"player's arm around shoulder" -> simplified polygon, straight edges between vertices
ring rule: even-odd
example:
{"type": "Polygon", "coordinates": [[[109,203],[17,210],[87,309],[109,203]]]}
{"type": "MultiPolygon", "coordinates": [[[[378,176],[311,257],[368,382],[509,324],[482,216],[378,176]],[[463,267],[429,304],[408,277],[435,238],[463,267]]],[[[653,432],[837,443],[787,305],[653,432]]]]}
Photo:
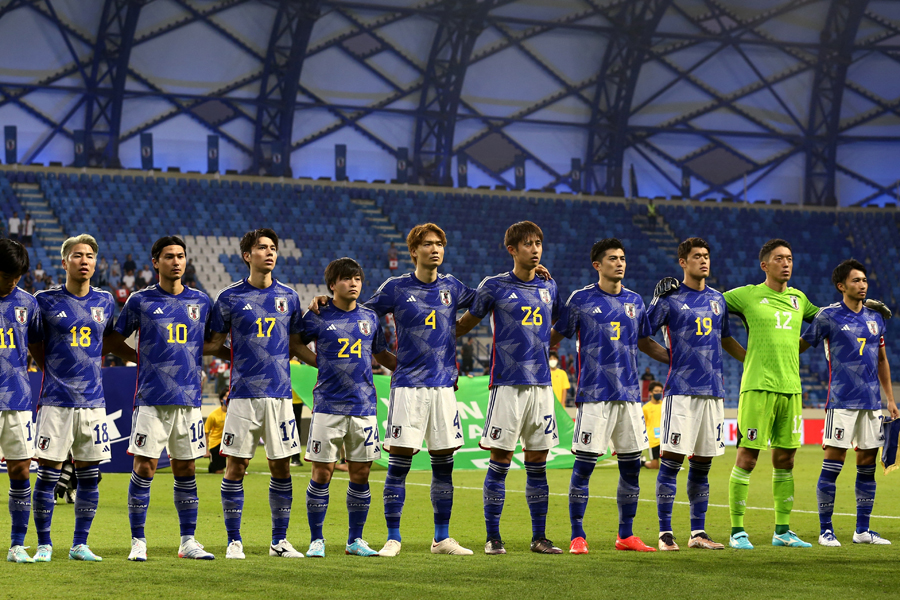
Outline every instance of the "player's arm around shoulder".
{"type": "Polygon", "coordinates": [[[751,284],[732,289],[725,292],[723,294],[728,310],[734,312],[743,313],[744,310],[748,303],[748,296],[755,290],[756,286],[751,284]]]}

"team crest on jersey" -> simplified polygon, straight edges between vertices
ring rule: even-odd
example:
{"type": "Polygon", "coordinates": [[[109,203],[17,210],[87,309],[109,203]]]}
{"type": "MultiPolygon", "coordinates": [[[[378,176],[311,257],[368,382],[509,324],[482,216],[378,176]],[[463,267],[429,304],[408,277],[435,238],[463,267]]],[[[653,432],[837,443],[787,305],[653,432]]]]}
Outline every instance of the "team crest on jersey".
{"type": "Polygon", "coordinates": [[[636,314],[636,309],[635,304],[631,303],[625,303],[624,308],[625,314],[630,318],[634,319],[636,314]]]}
{"type": "Polygon", "coordinates": [[[670,437],[670,442],[672,446],[678,446],[680,442],[681,437],[681,433],[672,433],[670,437]]]}
{"type": "Polygon", "coordinates": [[[540,298],[544,303],[549,304],[551,303],[551,295],[549,290],[542,288],[539,291],[540,298]]]}
{"type": "Polygon", "coordinates": [[[589,445],[591,441],[592,437],[592,433],[588,432],[583,432],[581,435],[581,443],[584,445],[589,445]]]}
{"type": "Polygon", "coordinates": [[[146,434],[137,434],[135,437],[135,446],[138,447],[142,447],[145,445],[147,437],[146,434]]]}
{"type": "Polygon", "coordinates": [[[40,436],[38,443],[38,448],[41,450],[46,450],[49,448],[50,444],[50,438],[45,436],[40,436]]]}
{"type": "Polygon", "coordinates": [[[102,307],[91,307],[91,315],[94,321],[101,324],[105,321],[105,316],[104,311],[102,307]]]}
{"type": "Polygon", "coordinates": [[[232,433],[226,433],[223,435],[222,444],[229,448],[233,443],[234,441],[234,434],[232,433]]]}
{"type": "Polygon", "coordinates": [[[394,425],[396,426],[392,426],[391,432],[391,436],[395,439],[397,439],[400,437],[402,430],[402,426],[398,426],[394,425]]]}
{"type": "Polygon", "coordinates": [[[713,313],[713,314],[717,316],[721,314],[721,308],[719,302],[715,300],[711,300],[713,301],[710,301],[710,306],[713,313]]]}
{"type": "Polygon", "coordinates": [[[371,322],[364,320],[360,320],[358,323],[358,327],[361,333],[365,336],[369,336],[371,332],[371,322]]]}
{"type": "MultiPolygon", "coordinates": [[[[877,322],[873,321],[868,321],[866,322],[868,329],[872,335],[877,335],[878,333],[878,326],[877,322]]],[[[17,314],[17,321],[18,319],[18,312],[17,314]]]]}
{"type": "Polygon", "coordinates": [[[24,325],[27,321],[27,309],[23,307],[15,307],[14,312],[16,321],[24,325]]]}
{"type": "Polygon", "coordinates": [[[450,306],[452,301],[451,295],[449,290],[440,290],[439,293],[441,303],[445,306],[450,306]]]}
{"type": "Polygon", "coordinates": [[[494,427],[492,427],[490,434],[490,438],[493,440],[498,440],[500,437],[502,432],[502,428],[494,427]]]}
{"type": "Polygon", "coordinates": [[[747,433],[747,437],[749,441],[755,441],[757,438],[757,429],[748,429],[747,433]]]}
{"type": "Polygon", "coordinates": [[[795,310],[799,310],[800,309],[800,305],[799,298],[795,296],[789,296],[789,299],[792,306],[795,310]]]}
{"type": "Polygon", "coordinates": [[[190,304],[186,306],[189,318],[194,321],[198,321],[200,317],[200,305],[196,304],[190,304]]]}
{"type": "Polygon", "coordinates": [[[288,312],[288,306],[287,299],[283,297],[275,297],[275,308],[277,312],[284,314],[288,312]]]}
{"type": "Polygon", "coordinates": [[[314,454],[319,454],[321,450],[321,442],[319,441],[314,440],[311,445],[311,449],[314,454]]]}
{"type": "Polygon", "coordinates": [[[844,439],[844,429],[842,428],[836,428],[834,432],[834,439],[839,441],[844,439]]]}

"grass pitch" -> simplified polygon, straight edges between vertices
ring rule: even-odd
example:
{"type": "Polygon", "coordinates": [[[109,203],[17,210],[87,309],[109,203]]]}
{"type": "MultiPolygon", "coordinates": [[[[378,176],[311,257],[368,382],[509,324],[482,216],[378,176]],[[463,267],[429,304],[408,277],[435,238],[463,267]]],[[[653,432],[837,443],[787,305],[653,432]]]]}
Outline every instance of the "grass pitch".
{"type": "MultiPolygon", "coordinates": [[[[218,557],[213,562],[177,559],[178,523],[172,500],[172,474],[161,470],[154,480],[147,526],[148,563],[128,563],[130,540],[126,501],[128,474],[105,475],[101,487],[100,505],[88,543],[105,560],[98,564],[75,563],[66,558],[74,523],[73,505],[57,505],[54,517],[55,560],[48,564],[0,564],[0,598],[279,598],[520,598],[612,598],[758,597],[779,598],[896,597],[892,563],[898,550],[892,546],[863,546],[850,543],[855,521],[854,468],[852,452],[839,480],[835,522],[841,549],[816,546],[818,524],[815,485],[821,465],[822,449],[809,445],[798,452],[795,471],[796,497],[792,528],[803,539],[814,544],[812,549],[773,548],[770,543],[774,525],[771,495],[771,467],[762,460],[752,476],[746,526],[755,551],[688,551],[689,524],[685,493],[686,471],[682,470],[673,524],[683,549],[676,553],[632,553],[613,550],[617,521],[615,491],[618,474],[613,461],[598,465],[591,482],[591,497],[585,520],[591,552],[585,556],[542,556],[529,553],[530,521],[524,497],[525,470],[511,471],[507,480],[507,499],[501,526],[509,555],[485,556],[482,551],[484,540],[481,487],[485,472],[455,472],[456,491],[451,535],[476,552],[472,557],[434,556],[428,551],[433,531],[428,472],[412,472],[408,478],[402,553],[395,559],[350,557],[342,554],[346,538],[345,475],[338,472],[331,486],[331,503],[325,525],[326,559],[271,559],[267,553],[270,529],[265,461],[260,450],[244,483],[246,498],[242,529],[246,561],[224,561],[226,542],[219,497],[220,475],[198,474],[200,509],[197,539],[218,557]]],[[[707,530],[716,541],[726,542],[730,531],[727,504],[727,483],[734,458],[733,447],[713,463],[707,530]]],[[[900,511],[893,502],[900,490],[900,475],[885,477],[880,472],[872,528],[900,545],[900,511]]],[[[568,471],[549,471],[551,498],[547,532],[557,545],[568,549],[568,471]]],[[[652,546],[656,541],[655,472],[643,471],[635,533],[652,546]]],[[[298,550],[305,551],[310,540],[305,511],[305,490],[310,468],[294,468],[294,510],[288,537],[298,550]]],[[[364,537],[378,549],[387,535],[380,500],[385,471],[376,469],[371,476],[373,503],[364,537]]],[[[0,512],[0,531],[9,532],[8,512],[0,512]]],[[[26,542],[33,554],[36,540],[32,522],[26,542]]]]}

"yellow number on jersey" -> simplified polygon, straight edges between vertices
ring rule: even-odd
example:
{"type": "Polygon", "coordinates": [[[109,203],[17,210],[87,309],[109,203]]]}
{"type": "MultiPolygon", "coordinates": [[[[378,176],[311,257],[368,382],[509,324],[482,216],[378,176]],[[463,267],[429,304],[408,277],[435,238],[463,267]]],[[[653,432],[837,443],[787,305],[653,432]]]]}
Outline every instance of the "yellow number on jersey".
{"type": "Polygon", "coordinates": [[[431,325],[432,329],[436,329],[436,314],[435,310],[432,310],[429,315],[425,319],[425,325],[431,325]]]}
{"type": "Polygon", "coordinates": [[[697,325],[697,329],[696,336],[706,335],[710,335],[712,328],[712,322],[711,318],[707,317],[702,319],[699,316],[695,321],[697,325]],[[701,328],[701,322],[702,324],[702,328],[705,328],[705,333],[701,328]]]}
{"type": "Polygon", "coordinates": [[[15,349],[16,347],[14,339],[14,331],[12,327],[7,330],[0,329],[0,349],[15,349]],[[9,340],[9,344],[7,346],[7,335],[9,340]]]}
{"type": "Polygon", "coordinates": [[[79,329],[74,325],[69,332],[72,334],[72,341],[70,346],[75,347],[81,346],[82,347],[89,347],[91,343],[91,327],[83,327],[79,329]]]}
{"type": "Polygon", "coordinates": [[[169,338],[166,343],[175,343],[186,344],[188,331],[186,324],[178,324],[176,325],[170,324],[166,326],[169,333],[169,338]]]}
{"type": "Polygon", "coordinates": [[[621,336],[620,326],[620,322],[610,322],[611,326],[612,326],[614,331],[614,335],[609,338],[613,341],[619,340],[621,336]]]}
{"type": "Polygon", "coordinates": [[[256,337],[260,338],[265,337],[271,337],[271,332],[277,319],[268,317],[264,319],[264,320],[268,325],[268,327],[264,334],[263,330],[263,319],[259,318],[255,321],[258,326],[258,332],[256,337]]]}
{"type": "Polygon", "coordinates": [[[525,325],[530,325],[541,326],[543,321],[540,311],[540,307],[534,308],[527,306],[520,308],[527,314],[523,317],[522,324],[525,325]]]}
{"type": "Polygon", "coordinates": [[[361,340],[357,340],[351,347],[349,338],[339,338],[338,341],[342,346],[338,353],[338,357],[343,358],[350,358],[351,353],[356,355],[356,356],[361,358],[361,340]],[[350,347],[348,355],[347,351],[348,347],[350,347]]]}
{"type": "Polygon", "coordinates": [[[857,341],[860,342],[860,343],[859,353],[861,357],[863,354],[864,348],[866,344],[866,338],[857,338],[857,341]]]}

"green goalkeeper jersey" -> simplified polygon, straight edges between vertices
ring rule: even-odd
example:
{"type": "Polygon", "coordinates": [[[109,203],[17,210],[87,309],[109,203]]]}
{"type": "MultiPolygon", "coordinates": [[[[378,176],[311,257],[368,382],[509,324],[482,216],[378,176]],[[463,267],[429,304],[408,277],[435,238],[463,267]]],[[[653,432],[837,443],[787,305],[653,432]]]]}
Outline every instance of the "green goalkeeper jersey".
{"type": "Polygon", "coordinates": [[[802,394],[799,372],[799,341],[804,320],[811,320],[819,310],[807,298],[804,293],[789,286],[785,292],[778,292],[763,284],[749,285],[728,291],[724,295],[729,311],[741,317],[748,331],[748,339],[740,392],[751,390],[762,390],[787,394],[802,394]]]}

